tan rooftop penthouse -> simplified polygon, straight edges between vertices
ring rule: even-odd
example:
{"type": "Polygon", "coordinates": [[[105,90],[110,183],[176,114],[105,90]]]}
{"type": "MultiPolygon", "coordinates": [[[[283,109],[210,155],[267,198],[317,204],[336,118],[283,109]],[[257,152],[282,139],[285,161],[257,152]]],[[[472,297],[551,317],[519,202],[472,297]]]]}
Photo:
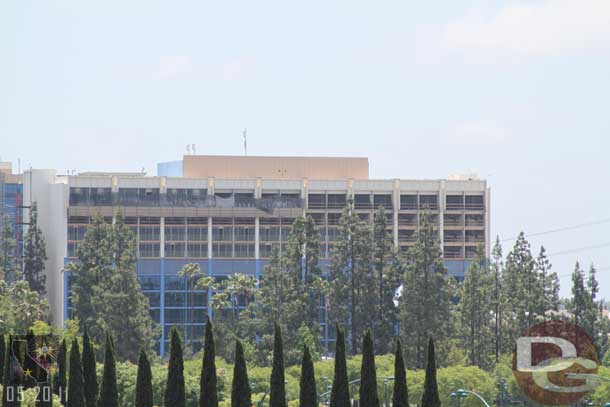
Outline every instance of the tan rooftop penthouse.
{"type": "Polygon", "coordinates": [[[309,179],[324,180],[347,179],[361,180],[369,178],[369,171],[368,158],[362,157],[285,157],[263,156],[229,156],[207,155],[184,155],[183,160],[183,177],[190,178],[205,178],[212,177],[230,179],[254,178],[258,177],[276,179],[309,179]]]}

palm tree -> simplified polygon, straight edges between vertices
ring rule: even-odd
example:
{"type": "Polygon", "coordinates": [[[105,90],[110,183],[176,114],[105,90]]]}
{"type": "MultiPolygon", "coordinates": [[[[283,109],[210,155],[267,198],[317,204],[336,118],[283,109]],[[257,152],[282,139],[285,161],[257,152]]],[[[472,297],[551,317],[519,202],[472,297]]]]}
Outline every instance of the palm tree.
{"type": "Polygon", "coordinates": [[[193,338],[189,335],[188,330],[192,323],[192,307],[189,307],[189,303],[193,302],[192,300],[193,282],[195,278],[201,275],[201,271],[200,267],[198,263],[187,263],[177,272],[178,277],[185,278],[187,283],[186,307],[188,316],[185,322],[184,332],[185,344],[189,338],[193,347],[194,343],[193,338]]]}

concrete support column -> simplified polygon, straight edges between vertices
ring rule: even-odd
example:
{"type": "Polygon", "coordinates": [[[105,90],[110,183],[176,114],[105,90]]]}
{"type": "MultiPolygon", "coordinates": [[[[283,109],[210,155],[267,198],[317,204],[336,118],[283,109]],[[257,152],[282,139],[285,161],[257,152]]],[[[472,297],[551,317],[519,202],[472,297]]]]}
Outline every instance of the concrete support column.
{"type": "MultiPolygon", "coordinates": [[[[207,237],[207,243],[208,251],[207,249],[208,265],[208,276],[211,277],[213,276],[213,255],[212,227],[213,221],[212,217],[208,217],[207,224],[208,228],[207,237]]],[[[210,287],[208,290],[208,316],[211,320],[213,317],[213,310],[211,304],[211,298],[213,294],[213,291],[210,287]]]]}
{"type": "Polygon", "coordinates": [[[207,240],[208,246],[208,258],[211,259],[213,258],[213,252],[212,254],[213,249],[213,245],[212,232],[213,228],[212,227],[213,221],[212,217],[208,217],[208,233],[207,231],[208,237],[208,242],[207,240]]]}
{"type": "Polygon", "coordinates": [[[165,257],[165,253],[164,249],[165,243],[165,218],[160,216],[160,257],[163,258],[165,257]]]}
{"type": "Polygon", "coordinates": [[[440,183],[441,183],[438,197],[439,201],[439,237],[441,253],[445,252],[444,251],[444,220],[446,196],[445,187],[445,181],[441,179],[440,183]]]}
{"type": "Polygon", "coordinates": [[[400,180],[394,180],[393,195],[393,235],[392,233],[393,239],[394,247],[398,249],[398,211],[400,207],[400,180]]]}
{"type": "Polygon", "coordinates": [[[262,197],[262,179],[260,178],[256,178],[255,183],[254,199],[261,199],[262,197]]]}
{"type": "Polygon", "coordinates": [[[258,260],[260,259],[260,251],[259,247],[260,243],[260,232],[259,228],[260,224],[260,218],[256,216],[255,221],[255,259],[258,260]]]}
{"type": "Polygon", "coordinates": [[[308,180],[304,179],[302,184],[301,193],[301,197],[303,204],[303,214],[304,218],[306,216],[306,212],[308,205],[308,180]]]}

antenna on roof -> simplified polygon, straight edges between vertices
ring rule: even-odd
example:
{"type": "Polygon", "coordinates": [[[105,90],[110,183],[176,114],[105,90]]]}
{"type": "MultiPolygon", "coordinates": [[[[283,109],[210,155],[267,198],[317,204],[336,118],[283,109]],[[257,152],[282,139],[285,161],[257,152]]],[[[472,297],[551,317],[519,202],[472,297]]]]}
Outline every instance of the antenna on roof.
{"type": "Polygon", "coordinates": [[[247,156],[247,129],[245,128],[242,133],[244,149],[245,156],[247,156]]]}
{"type": "Polygon", "coordinates": [[[190,151],[191,147],[190,144],[188,144],[186,145],[187,155],[190,155],[190,151]]]}

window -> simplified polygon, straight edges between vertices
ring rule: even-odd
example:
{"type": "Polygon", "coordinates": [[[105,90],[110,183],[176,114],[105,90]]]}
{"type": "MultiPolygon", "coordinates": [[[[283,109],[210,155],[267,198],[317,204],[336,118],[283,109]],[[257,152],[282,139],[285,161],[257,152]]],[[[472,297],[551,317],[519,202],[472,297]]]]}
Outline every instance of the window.
{"type": "Polygon", "coordinates": [[[202,258],[207,257],[207,251],[208,247],[207,243],[188,243],[187,246],[187,257],[202,258]]]}
{"type": "Polygon", "coordinates": [[[233,238],[233,230],[232,226],[222,227],[215,226],[212,230],[212,239],[215,241],[231,241],[233,238]]]}
{"type": "Polygon", "coordinates": [[[232,244],[220,243],[214,243],[213,248],[213,253],[214,257],[232,257],[232,244]]]}
{"type": "Polygon", "coordinates": [[[437,195],[420,195],[419,198],[419,207],[420,209],[437,210],[438,208],[438,199],[437,195]]]}
{"type": "Polygon", "coordinates": [[[343,209],[346,205],[346,195],[344,194],[328,194],[328,208],[335,209],[343,209]]]}
{"type": "Polygon", "coordinates": [[[240,258],[254,258],[255,254],[254,244],[235,244],[235,257],[240,258]]]}
{"type": "Polygon", "coordinates": [[[165,243],[164,247],[165,251],[165,257],[184,257],[185,255],[185,244],[183,243],[175,243],[169,242],[171,243],[165,243]]]}
{"type": "Polygon", "coordinates": [[[187,240],[192,241],[206,241],[207,239],[207,226],[189,226],[187,229],[187,240]]]}
{"type": "Polygon", "coordinates": [[[237,241],[255,241],[255,228],[253,227],[240,227],[236,226],[234,229],[235,239],[237,241]]]}
{"type": "Polygon", "coordinates": [[[379,206],[383,206],[386,210],[390,210],[393,208],[392,201],[392,195],[388,194],[375,194],[374,197],[374,205],[375,209],[379,207],[379,206]]]}
{"type": "Polygon", "coordinates": [[[186,278],[179,277],[175,276],[167,276],[165,279],[165,289],[168,290],[185,290],[186,278]]]}
{"type": "Polygon", "coordinates": [[[185,240],[185,231],[184,226],[166,226],[165,229],[165,240],[168,241],[181,241],[185,240]]]}
{"type": "Polygon", "coordinates": [[[369,194],[356,194],[354,198],[354,205],[355,209],[371,209],[371,202],[370,198],[371,198],[369,194]]]}
{"type": "Polygon", "coordinates": [[[308,207],[311,209],[322,209],[326,208],[326,196],[323,194],[309,194],[308,197],[308,207]]]}
{"type": "Polygon", "coordinates": [[[160,293],[158,292],[144,292],[144,295],[148,298],[150,307],[159,307],[160,305],[160,293]]]}
{"type": "Polygon", "coordinates": [[[139,256],[142,257],[159,257],[160,255],[160,247],[159,243],[140,243],[139,246],[139,256]]]}
{"type": "Polygon", "coordinates": [[[400,198],[400,209],[403,210],[413,210],[417,209],[417,195],[411,194],[407,195],[401,195],[400,198]]]}
{"type": "Polygon", "coordinates": [[[142,275],[138,276],[142,290],[159,290],[160,288],[160,277],[156,276],[145,275],[142,275]]]}
{"type": "Polygon", "coordinates": [[[160,227],[158,226],[144,226],[140,225],[139,230],[139,240],[142,241],[156,241],[160,240],[160,227]]]}
{"type": "Polygon", "coordinates": [[[181,307],[185,306],[186,302],[186,296],[184,292],[166,292],[165,295],[165,306],[168,307],[181,307]]]}

